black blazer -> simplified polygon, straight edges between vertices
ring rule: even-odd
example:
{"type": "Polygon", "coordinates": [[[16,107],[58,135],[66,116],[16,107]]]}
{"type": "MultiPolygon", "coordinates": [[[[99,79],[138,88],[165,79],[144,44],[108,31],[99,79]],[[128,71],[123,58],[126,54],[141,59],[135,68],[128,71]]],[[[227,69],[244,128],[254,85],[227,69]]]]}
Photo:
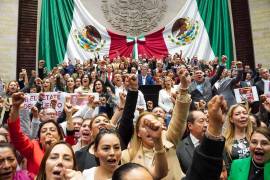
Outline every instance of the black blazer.
{"type": "Polygon", "coordinates": [[[258,95],[260,95],[264,94],[264,84],[263,80],[261,80],[255,83],[258,93],[258,95]]]}
{"type": "Polygon", "coordinates": [[[204,137],[201,143],[195,150],[193,156],[192,163],[186,175],[185,180],[219,180],[220,175],[223,167],[223,160],[222,156],[225,143],[225,139],[217,141],[209,139],[206,137],[204,137]]]}

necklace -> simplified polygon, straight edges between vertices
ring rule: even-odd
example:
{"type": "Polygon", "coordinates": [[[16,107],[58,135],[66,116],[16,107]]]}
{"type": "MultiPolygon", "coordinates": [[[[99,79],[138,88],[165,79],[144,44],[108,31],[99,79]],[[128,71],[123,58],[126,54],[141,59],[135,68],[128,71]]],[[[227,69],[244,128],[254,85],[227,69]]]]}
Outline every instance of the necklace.
{"type": "Polygon", "coordinates": [[[252,164],[254,165],[255,169],[255,174],[258,174],[262,169],[263,171],[264,167],[261,167],[256,164],[252,158],[252,164]]]}
{"type": "Polygon", "coordinates": [[[261,167],[256,164],[252,158],[252,162],[254,166],[258,169],[263,169],[265,167],[261,167]]]}

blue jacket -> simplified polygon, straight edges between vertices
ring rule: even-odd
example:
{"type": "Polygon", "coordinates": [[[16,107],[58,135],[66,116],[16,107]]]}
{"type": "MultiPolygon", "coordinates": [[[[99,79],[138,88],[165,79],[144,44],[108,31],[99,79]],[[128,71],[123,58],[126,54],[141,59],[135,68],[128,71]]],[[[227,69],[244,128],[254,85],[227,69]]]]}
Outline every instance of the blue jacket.
{"type": "MultiPolygon", "coordinates": [[[[155,82],[152,76],[148,75],[147,74],[146,79],[145,85],[155,85],[155,82]]],[[[139,86],[141,86],[143,81],[142,80],[142,75],[139,74],[138,77],[138,82],[139,86]]]]}

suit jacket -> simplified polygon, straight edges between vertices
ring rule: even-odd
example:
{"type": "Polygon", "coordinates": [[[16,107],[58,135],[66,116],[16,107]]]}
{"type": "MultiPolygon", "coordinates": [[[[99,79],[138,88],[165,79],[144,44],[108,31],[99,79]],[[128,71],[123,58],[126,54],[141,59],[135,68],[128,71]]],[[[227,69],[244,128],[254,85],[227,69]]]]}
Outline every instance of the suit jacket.
{"type": "MultiPolygon", "coordinates": [[[[154,85],[155,83],[155,82],[152,76],[148,75],[146,76],[145,85],[154,85]]],[[[143,85],[142,75],[140,73],[138,76],[138,82],[139,86],[143,85]]]]}
{"type": "Polygon", "coordinates": [[[185,138],[177,145],[176,150],[177,156],[181,167],[183,172],[186,173],[189,167],[191,166],[193,154],[195,149],[194,145],[191,139],[189,134],[186,138],[185,138]]]}
{"type": "MultiPolygon", "coordinates": [[[[250,156],[249,158],[247,158],[235,160],[232,162],[230,174],[229,180],[240,180],[238,179],[244,180],[248,180],[250,168],[251,158],[250,156]]],[[[270,161],[268,161],[264,166],[264,180],[270,180],[270,161]]]]}
{"type": "Polygon", "coordinates": [[[218,69],[216,75],[211,78],[205,78],[204,82],[202,82],[203,90],[202,94],[197,88],[197,82],[193,80],[189,87],[189,92],[191,95],[193,102],[196,102],[200,100],[203,100],[207,102],[212,98],[212,87],[218,79],[220,79],[221,74],[225,67],[224,65],[220,65],[218,69]]]}
{"type": "Polygon", "coordinates": [[[217,90],[217,94],[224,96],[225,100],[227,101],[228,107],[232,106],[232,105],[236,104],[236,100],[234,94],[233,89],[237,83],[241,80],[243,72],[242,70],[238,70],[238,72],[237,77],[233,78],[225,78],[221,80],[219,88],[217,90]]]}
{"type": "Polygon", "coordinates": [[[258,95],[260,95],[264,94],[264,81],[263,80],[259,80],[259,81],[255,83],[256,89],[257,87],[258,95]]]}
{"type": "Polygon", "coordinates": [[[240,81],[240,85],[242,88],[246,87],[250,87],[254,85],[254,80],[253,79],[248,82],[250,82],[250,86],[246,81],[240,81]]]}

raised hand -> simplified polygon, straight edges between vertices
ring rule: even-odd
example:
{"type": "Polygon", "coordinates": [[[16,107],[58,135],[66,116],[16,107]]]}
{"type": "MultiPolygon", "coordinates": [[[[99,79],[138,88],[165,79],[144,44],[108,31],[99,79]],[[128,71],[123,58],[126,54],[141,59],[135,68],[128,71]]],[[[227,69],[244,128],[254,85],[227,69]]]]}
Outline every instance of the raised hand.
{"type": "Polygon", "coordinates": [[[153,138],[153,141],[157,141],[160,140],[162,131],[162,123],[159,121],[153,116],[152,116],[151,120],[150,118],[144,121],[144,126],[145,124],[146,129],[151,137],[153,138]]]}
{"type": "Polygon", "coordinates": [[[121,92],[119,94],[120,100],[119,107],[124,107],[124,106],[126,102],[126,94],[121,92]]]}
{"type": "Polygon", "coordinates": [[[227,56],[226,55],[222,55],[221,62],[222,64],[226,64],[227,60],[227,56]]]}
{"type": "Polygon", "coordinates": [[[183,89],[187,89],[189,86],[191,82],[191,78],[189,74],[188,70],[184,69],[181,69],[179,72],[179,76],[181,84],[180,83],[180,88],[183,89]]]}
{"type": "Polygon", "coordinates": [[[65,105],[64,110],[67,115],[71,115],[76,111],[78,111],[69,103],[65,103],[65,105]]]}
{"type": "Polygon", "coordinates": [[[200,100],[200,101],[194,103],[197,110],[203,110],[204,111],[206,107],[206,102],[204,100],[200,100]]]}
{"type": "Polygon", "coordinates": [[[45,93],[44,92],[40,92],[39,95],[39,101],[41,101],[45,99],[45,93]]]}
{"type": "Polygon", "coordinates": [[[225,120],[224,115],[226,113],[227,109],[227,104],[223,96],[214,96],[208,103],[208,112],[209,120],[208,131],[212,134],[216,136],[220,136],[222,131],[222,127],[225,120]]]}
{"type": "Polygon", "coordinates": [[[52,100],[51,98],[51,106],[54,110],[56,108],[57,102],[57,98],[53,98],[52,100]]]}
{"type": "Polygon", "coordinates": [[[114,96],[114,94],[109,86],[108,88],[107,86],[107,92],[110,96],[114,96]]]}
{"type": "Polygon", "coordinates": [[[22,69],[22,73],[25,75],[27,75],[27,73],[26,69],[22,69]]]}
{"type": "Polygon", "coordinates": [[[65,169],[64,172],[64,176],[66,180],[75,180],[79,179],[83,180],[84,179],[82,173],[80,171],[76,171],[71,169],[65,169]]]}
{"type": "Polygon", "coordinates": [[[16,108],[19,109],[21,104],[23,104],[24,100],[25,100],[24,93],[20,92],[12,94],[12,108],[16,108]]]}
{"type": "Polygon", "coordinates": [[[38,114],[38,108],[35,106],[34,105],[31,109],[31,111],[34,119],[35,117],[37,120],[38,116],[39,112],[38,114]]]}
{"type": "Polygon", "coordinates": [[[9,118],[10,116],[9,121],[16,121],[19,116],[19,111],[20,107],[23,103],[25,99],[24,94],[25,93],[20,92],[12,94],[12,105],[11,110],[9,116],[9,118]]]}
{"type": "Polygon", "coordinates": [[[139,90],[138,89],[138,82],[137,78],[135,74],[131,74],[128,78],[129,78],[129,86],[130,90],[135,91],[139,90]]]}
{"type": "Polygon", "coordinates": [[[266,98],[262,104],[264,108],[267,112],[270,112],[270,98],[266,98]]]}
{"type": "Polygon", "coordinates": [[[92,96],[91,93],[88,97],[88,104],[87,102],[88,107],[90,107],[94,109],[96,107],[96,103],[94,101],[95,98],[93,94],[92,96]]]}
{"type": "Polygon", "coordinates": [[[71,97],[70,96],[66,96],[65,107],[64,105],[64,110],[67,115],[72,116],[72,114],[77,110],[73,107],[75,106],[72,106],[71,101],[71,97]]]}

